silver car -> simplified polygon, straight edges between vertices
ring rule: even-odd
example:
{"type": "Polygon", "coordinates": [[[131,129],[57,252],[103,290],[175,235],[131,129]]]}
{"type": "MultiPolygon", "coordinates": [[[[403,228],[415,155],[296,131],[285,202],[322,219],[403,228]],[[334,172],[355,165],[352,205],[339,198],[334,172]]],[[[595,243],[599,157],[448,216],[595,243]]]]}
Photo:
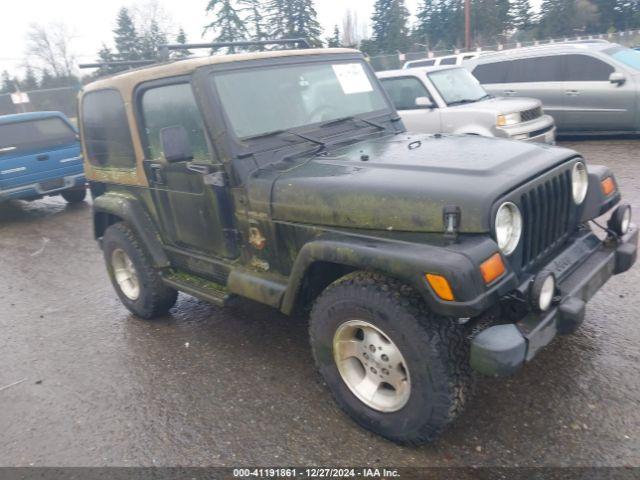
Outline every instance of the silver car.
{"type": "Polygon", "coordinates": [[[578,135],[640,133],[640,119],[638,98],[640,87],[640,52],[604,41],[563,43],[495,52],[469,61],[464,64],[491,94],[512,97],[533,97],[542,100],[546,112],[554,117],[559,133],[578,135]]]}
{"type": "Polygon", "coordinates": [[[526,98],[512,99],[496,98],[486,92],[475,78],[463,67],[441,67],[416,68],[378,72],[377,74],[408,130],[416,132],[470,134],[546,143],[551,144],[555,143],[555,128],[552,116],[544,114],[540,100],[526,98]]]}

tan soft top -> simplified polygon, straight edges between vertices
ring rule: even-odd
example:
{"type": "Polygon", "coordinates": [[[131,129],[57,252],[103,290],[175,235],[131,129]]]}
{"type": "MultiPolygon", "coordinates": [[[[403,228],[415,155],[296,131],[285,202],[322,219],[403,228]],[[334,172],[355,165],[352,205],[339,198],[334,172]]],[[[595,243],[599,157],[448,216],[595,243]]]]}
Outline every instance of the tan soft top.
{"type": "Polygon", "coordinates": [[[137,85],[144,81],[189,74],[199,67],[223,63],[228,63],[262,59],[340,53],[359,53],[358,50],[342,48],[319,48],[313,49],[282,50],[263,52],[254,52],[237,54],[215,55],[185,59],[134,69],[95,81],[85,86],[83,90],[85,92],[106,88],[117,88],[125,97],[137,85]]]}

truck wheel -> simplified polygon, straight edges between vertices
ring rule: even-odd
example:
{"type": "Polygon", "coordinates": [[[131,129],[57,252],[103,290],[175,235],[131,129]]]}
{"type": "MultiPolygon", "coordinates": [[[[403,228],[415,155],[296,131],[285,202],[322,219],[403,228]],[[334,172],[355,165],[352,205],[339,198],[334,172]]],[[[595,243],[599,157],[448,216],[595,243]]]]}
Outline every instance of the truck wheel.
{"type": "Polygon", "coordinates": [[[131,228],[124,223],[117,223],[106,229],[103,239],[103,252],[109,276],[114,287],[122,303],[133,313],[139,317],[146,319],[151,319],[166,314],[171,307],[176,303],[178,292],[163,283],[158,272],[153,266],[148,255],[139,242],[131,228]]]}
{"type": "Polygon", "coordinates": [[[469,348],[462,329],[453,319],[436,316],[428,312],[423,301],[413,289],[395,280],[374,273],[356,272],[334,282],[324,291],[313,307],[310,324],[310,336],[315,362],[339,406],[362,426],[395,442],[414,445],[434,440],[455,417],[460,414],[472,388],[473,376],[469,363],[469,348]]]}
{"type": "Polygon", "coordinates": [[[65,190],[61,192],[61,195],[67,203],[73,204],[78,203],[84,201],[86,194],[86,189],[82,188],[83,189],[75,189],[65,190]]]}

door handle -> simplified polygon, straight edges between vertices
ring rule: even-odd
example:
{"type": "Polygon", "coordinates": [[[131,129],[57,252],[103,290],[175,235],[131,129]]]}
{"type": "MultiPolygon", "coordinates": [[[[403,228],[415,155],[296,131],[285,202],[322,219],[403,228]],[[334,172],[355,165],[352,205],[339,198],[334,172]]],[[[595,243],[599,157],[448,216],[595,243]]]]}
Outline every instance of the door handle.
{"type": "Polygon", "coordinates": [[[165,183],[163,173],[162,175],[162,170],[163,166],[160,164],[149,164],[149,167],[152,179],[153,179],[154,183],[159,184],[163,184],[165,183]]]}
{"type": "Polygon", "coordinates": [[[516,91],[512,90],[506,90],[503,92],[505,96],[514,96],[516,93],[516,91]]]}
{"type": "Polygon", "coordinates": [[[566,90],[565,94],[568,96],[579,96],[580,94],[581,93],[577,90],[566,90]]]}
{"type": "Polygon", "coordinates": [[[210,165],[201,164],[195,163],[191,163],[191,162],[186,165],[187,169],[193,172],[198,173],[204,175],[206,175],[212,172],[213,170],[210,165]]]}
{"type": "Polygon", "coordinates": [[[49,159],[49,155],[44,154],[42,155],[37,156],[37,160],[40,161],[45,161],[49,159]]]}

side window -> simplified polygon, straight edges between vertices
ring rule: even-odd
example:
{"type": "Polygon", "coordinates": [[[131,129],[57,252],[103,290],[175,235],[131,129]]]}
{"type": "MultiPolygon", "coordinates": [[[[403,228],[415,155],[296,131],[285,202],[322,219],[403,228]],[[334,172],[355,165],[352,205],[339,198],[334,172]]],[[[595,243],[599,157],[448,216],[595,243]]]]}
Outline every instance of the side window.
{"type": "Polygon", "coordinates": [[[587,55],[575,54],[565,55],[566,66],[565,81],[608,81],[610,75],[614,72],[614,68],[610,65],[598,59],[587,55]]]}
{"type": "Polygon", "coordinates": [[[119,92],[112,90],[101,90],[87,93],[83,98],[82,105],[82,116],[83,138],[86,148],[89,162],[96,166],[103,166],[119,168],[135,168],[135,156],[130,131],[123,100],[119,92]]]}
{"type": "Polygon", "coordinates": [[[426,97],[433,101],[428,91],[422,83],[416,77],[404,77],[400,78],[392,78],[382,79],[382,84],[390,97],[394,105],[397,110],[403,110],[416,109],[416,98],[421,97],[426,97]]]}
{"type": "Polygon", "coordinates": [[[196,103],[190,83],[181,83],[150,88],[143,93],[141,107],[144,125],[144,142],[146,149],[146,155],[148,159],[160,159],[163,154],[160,139],[160,131],[166,127],[182,125],[188,134],[195,159],[201,161],[212,161],[209,151],[201,115],[196,103]]]}
{"type": "Polygon", "coordinates": [[[414,61],[409,64],[409,68],[423,67],[432,66],[435,64],[435,59],[429,59],[431,60],[415,61],[414,61]]]}
{"type": "Polygon", "coordinates": [[[508,68],[510,62],[502,61],[504,62],[496,62],[477,65],[474,69],[472,73],[481,84],[497,84],[506,83],[506,80],[508,68]]]}
{"type": "Polygon", "coordinates": [[[564,60],[563,56],[556,55],[554,56],[548,56],[518,59],[510,62],[509,68],[507,74],[507,79],[506,83],[521,83],[562,81],[564,66],[564,60]]]}
{"type": "Polygon", "coordinates": [[[457,57],[448,57],[440,60],[440,65],[456,65],[457,59],[457,57]]]}

